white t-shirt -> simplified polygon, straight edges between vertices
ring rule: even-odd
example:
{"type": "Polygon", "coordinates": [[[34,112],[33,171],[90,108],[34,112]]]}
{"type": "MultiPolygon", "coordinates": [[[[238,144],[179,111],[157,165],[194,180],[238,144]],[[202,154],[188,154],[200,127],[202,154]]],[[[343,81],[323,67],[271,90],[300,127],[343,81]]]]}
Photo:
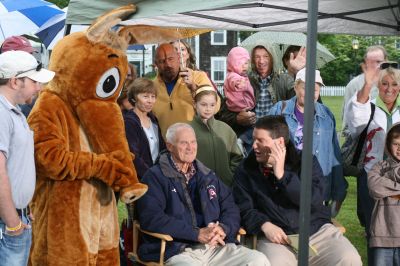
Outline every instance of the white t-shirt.
{"type": "Polygon", "coordinates": [[[152,122],[150,127],[148,128],[143,127],[145,133],[147,137],[149,144],[152,158],[154,164],[159,154],[159,141],[157,131],[158,133],[158,126],[154,123],[152,122]]]}

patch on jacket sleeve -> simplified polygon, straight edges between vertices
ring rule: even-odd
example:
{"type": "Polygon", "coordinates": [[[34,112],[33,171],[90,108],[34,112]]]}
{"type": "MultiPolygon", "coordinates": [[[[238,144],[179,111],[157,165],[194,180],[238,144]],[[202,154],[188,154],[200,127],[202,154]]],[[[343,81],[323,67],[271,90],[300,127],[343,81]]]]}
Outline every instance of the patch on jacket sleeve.
{"type": "Polygon", "coordinates": [[[213,198],[217,198],[217,196],[216,189],[214,185],[208,185],[207,188],[208,195],[210,200],[215,199],[213,198]]]}

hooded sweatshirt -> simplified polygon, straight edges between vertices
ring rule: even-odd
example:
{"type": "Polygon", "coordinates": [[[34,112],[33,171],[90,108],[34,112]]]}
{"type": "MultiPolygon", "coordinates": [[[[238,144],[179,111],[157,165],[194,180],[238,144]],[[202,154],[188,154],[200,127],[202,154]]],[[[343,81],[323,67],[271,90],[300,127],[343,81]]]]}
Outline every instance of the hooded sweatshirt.
{"type": "MultiPolygon", "coordinates": [[[[370,195],[375,201],[375,203],[371,218],[371,222],[370,231],[371,235],[370,242],[370,247],[384,247],[389,248],[400,247],[400,163],[392,155],[389,151],[387,146],[385,144],[385,153],[388,159],[377,162],[368,173],[368,186],[370,195]]],[[[400,127],[400,123],[397,123],[389,130],[387,136],[394,127],[400,127]]]]}
{"type": "Polygon", "coordinates": [[[255,106],[255,102],[254,91],[251,85],[247,74],[242,74],[243,70],[242,69],[243,64],[250,60],[250,56],[246,49],[239,47],[233,47],[229,53],[227,59],[227,69],[228,73],[224,83],[224,92],[226,99],[226,104],[229,110],[233,112],[238,112],[252,110],[255,106]]]}

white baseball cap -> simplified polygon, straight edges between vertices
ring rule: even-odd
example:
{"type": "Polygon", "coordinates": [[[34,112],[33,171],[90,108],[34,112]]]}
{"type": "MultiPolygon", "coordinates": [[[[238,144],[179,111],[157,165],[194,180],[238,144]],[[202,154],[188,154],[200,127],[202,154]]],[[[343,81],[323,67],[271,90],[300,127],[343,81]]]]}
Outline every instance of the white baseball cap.
{"type": "MultiPolygon", "coordinates": [[[[305,76],[306,78],[306,69],[304,68],[300,70],[299,70],[296,76],[296,80],[300,80],[304,82],[306,81],[305,76]]],[[[324,84],[319,70],[315,70],[315,82],[318,83],[322,84],[324,86],[326,85],[324,84]]]]}
{"type": "Polygon", "coordinates": [[[55,72],[42,68],[42,63],[38,62],[32,55],[27,52],[23,51],[8,51],[0,54],[0,79],[8,79],[14,77],[20,78],[27,77],[37,82],[46,83],[52,80],[55,74],[55,72]]]}

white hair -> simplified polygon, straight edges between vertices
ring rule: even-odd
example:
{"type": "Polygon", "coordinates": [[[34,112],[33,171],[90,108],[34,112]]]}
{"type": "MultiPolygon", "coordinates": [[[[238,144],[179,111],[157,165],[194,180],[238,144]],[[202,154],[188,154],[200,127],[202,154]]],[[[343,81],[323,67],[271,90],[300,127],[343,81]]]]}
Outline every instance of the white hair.
{"type": "Polygon", "coordinates": [[[168,128],[166,134],[166,142],[168,143],[175,144],[176,140],[176,135],[179,130],[184,129],[190,129],[195,135],[194,129],[189,124],[183,123],[175,123],[168,128]]]}

